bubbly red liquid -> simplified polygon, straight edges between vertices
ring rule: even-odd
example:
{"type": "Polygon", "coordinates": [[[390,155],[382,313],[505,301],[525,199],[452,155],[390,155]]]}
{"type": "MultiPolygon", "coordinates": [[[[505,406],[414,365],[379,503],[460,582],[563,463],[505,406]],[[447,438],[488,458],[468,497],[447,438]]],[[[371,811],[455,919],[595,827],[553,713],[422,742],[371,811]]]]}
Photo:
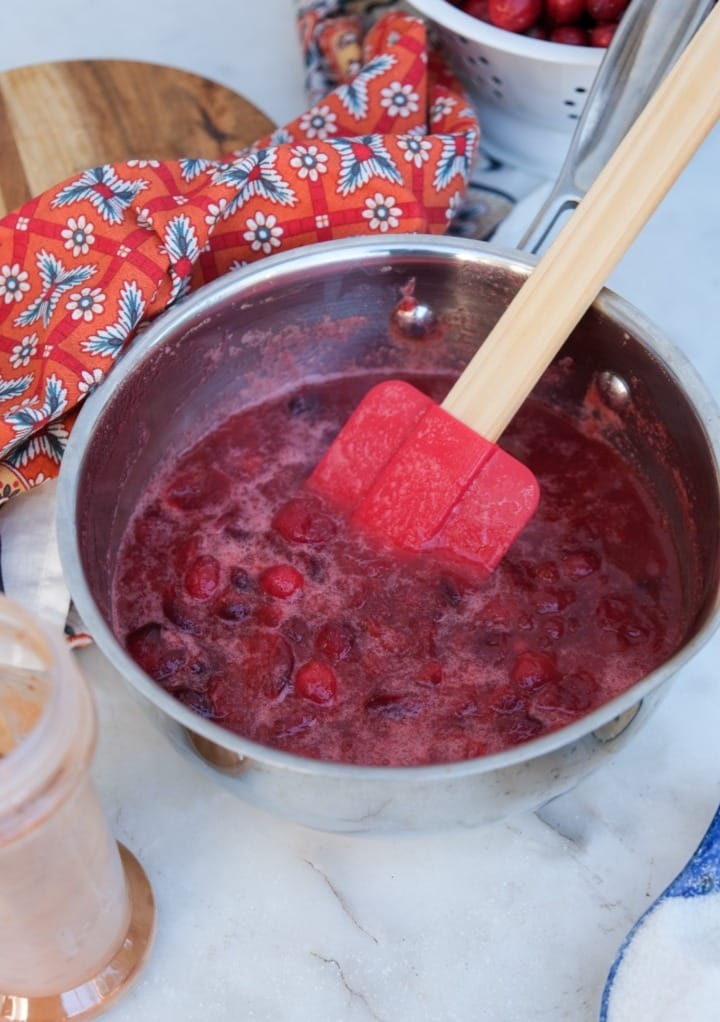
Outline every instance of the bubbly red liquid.
{"type": "MultiPolygon", "coordinates": [[[[310,757],[363,764],[410,765],[454,761],[499,751],[567,724],[621,692],[667,658],[681,642],[685,625],[678,559],[661,514],[635,472],[610,445],[570,417],[534,399],[527,402],[503,439],[503,445],[534,471],[542,487],[539,510],[491,577],[472,575],[427,556],[405,556],[370,545],[301,485],[352,410],[377,378],[354,377],[315,383],[229,418],[167,468],[148,490],[131,522],[121,550],[115,579],[114,618],[116,632],[143,670],[186,705],[247,738],[310,757]]],[[[442,377],[419,381],[423,389],[440,399],[449,381],[442,377]]]]}

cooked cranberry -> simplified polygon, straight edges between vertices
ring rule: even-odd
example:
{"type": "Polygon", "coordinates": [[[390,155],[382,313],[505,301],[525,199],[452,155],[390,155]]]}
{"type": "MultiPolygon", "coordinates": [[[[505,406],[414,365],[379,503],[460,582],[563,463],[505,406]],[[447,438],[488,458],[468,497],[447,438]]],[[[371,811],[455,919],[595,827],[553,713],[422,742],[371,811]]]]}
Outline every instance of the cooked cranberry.
{"type": "Polygon", "coordinates": [[[311,660],[299,668],[295,676],[294,687],[296,694],[312,702],[320,704],[329,704],[334,700],[337,689],[337,681],[334,673],[329,666],[317,660],[311,660]]]}
{"type": "Polygon", "coordinates": [[[598,554],[588,548],[565,552],[562,557],[561,564],[564,575],[573,580],[578,580],[586,577],[598,571],[601,565],[601,560],[598,554]]]}
{"type": "Polygon", "coordinates": [[[337,527],[333,518],[323,510],[321,502],[313,497],[300,497],[287,502],[273,518],[272,527],[288,541],[315,545],[324,543],[334,535],[337,527]]]}
{"type": "Polygon", "coordinates": [[[197,510],[204,506],[218,504],[227,498],[230,488],[229,478],[224,474],[216,469],[194,464],[177,475],[165,492],[167,502],[183,511],[197,510]]]}
{"type": "Polygon", "coordinates": [[[510,673],[511,679],[520,690],[532,691],[550,682],[557,675],[557,665],[554,657],[546,653],[535,651],[525,651],[516,658],[510,673]]]}
{"type": "Polygon", "coordinates": [[[587,7],[589,15],[597,22],[605,22],[616,21],[623,13],[629,4],[629,0],[587,0],[587,7]]]}
{"type": "Polygon", "coordinates": [[[568,25],[580,21],[586,12],[586,4],[585,0],[545,0],[545,9],[548,16],[555,25],[568,25]]]}
{"type": "Polygon", "coordinates": [[[240,567],[236,567],[231,570],[230,575],[230,582],[233,587],[240,592],[244,592],[253,588],[254,583],[248,571],[240,567]]]}
{"type": "Polygon", "coordinates": [[[252,688],[260,691],[273,700],[282,696],[289,687],[294,666],[294,656],[287,640],[277,633],[257,632],[245,640],[244,646],[246,654],[245,669],[249,676],[249,682],[252,688]]]}
{"type": "Polygon", "coordinates": [[[276,603],[265,602],[258,605],[255,610],[253,617],[256,623],[265,627],[274,628],[280,625],[283,619],[283,612],[276,603]]]}
{"type": "Polygon", "coordinates": [[[542,0],[489,0],[488,8],[489,20],[498,27],[515,32],[523,32],[538,20],[542,12],[542,0]]]}
{"type": "Polygon", "coordinates": [[[163,612],[170,622],[183,631],[192,634],[199,634],[202,630],[201,625],[190,607],[179,597],[172,593],[168,593],[163,600],[163,612]]]}
{"type": "Polygon", "coordinates": [[[240,512],[236,507],[221,514],[215,521],[215,528],[237,542],[243,542],[252,538],[252,532],[247,529],[241,522],[240,512]]]}
{"type": "Polygon", "coordinates": [[[561,710],[573,713],[586,712],[593,704],[597,694],[597,681],[589,671],[581,669],[563,677],[543,689],[536,698],[534,705],[538,710],[561,710]]]}
{"type": "Polygon", "coordinates": [[[126,638],[126,646],[131,656],[146,673],[156,681],[164,681],[174,675],[188,660],[187,650],[173,639],[159,623],[150,622],[132,631],[126,638]]]}
{"type": "Polygon", "coordinates": [[[332,621],[325,624],[320,628],[315,638],[314,645],[316,650],[332,662],[336,663],[345,660],[352,650],[355,640],[355,633],[353,628],[349,623],[332,621]]]}
{"type": "Polygon", "coordinates": [[[443,674],[443,668],[441,663],[437,662],[430,662],[420,669],[418,676],[418,681],[422,684],[429,684],[433,686],[437,686],[442,682],[443,674]]]}
{"type": "Polygon", "coordinates": [[[514,714],[524,711],[525,707],[524,699],[515,691],[507,687],[502,687],[495,690],[489,701],[489,707],[497,715],[514,714]]]}
{"type": "Polygon", "coordinates": [[[371,696],[365,703],[365,709],[368,714],[395,721],[400,721],[416,719],[422,713],[422,703],[415,697],[397,694],[380,692],[371,696]]]}
{"type": "Polygon", "coordinates": [[[574,25],[560,25],[552,29],[550,36],[551,42],[561,43],[567,45],[584,46],[588,45],[589,39],[587,31],[580,26],[574,25]]]}
{"type": "Polygon", "coordinates": [[[574,590],[566,587],[554,587],[541,590],[535,596],[533,601],[536,612],[541,615],[550,614],[556,614],[561,612],[573,603],[577,598],[574,590]]]}
{"type": "Polygon", "coordinates": [[[559,573],[557,565],[553,562],[543,561],[534,569],[534,577],[540,581],[546,583],[553,583],[558,581],[559,573]]]}
{"type": "Polygon", "coordinates": [[[290,565],[286,564],[272,565],[264,571],[260,577],[260,584],[263,590],[270,596],[281,599],[289,599],[303,588],[304,582],[302,574],[290,565]]]}
{"type": "Polygon", "coordinates": [[[282,633],[294,647],[308,645],[310,641],[310,630],[306,621],[301,617],[297,616],[293,616],[284,621],[282,625],[282,633]]]}
{"type": "Polygon", "coordinates": [[[207,600],[213,595],[219,583],[220,571],[219,562],[211,555],[201,555],[192,562],[187,569],[183,580],[185,589],[189,596],[197,600],[207,600]]]}
{"type": "Polygon", "coordinates": [[[595,25],[590,32],[590,45],[599,48],[607,48],[611,43],[618,26],[618,22],[606,22],[595,25]]]}
{"type": "Polygon", "coordinates": [[[545,730],[542,721],[523,712],[497,716],[495,723],[498,731],[502,734],[504,741],[508,744],[519,744],[539,735],[545,730]]]}
{"type": "Polygon", "coordinates": [[[220,594],[215,603],[214,608],[216,615],[224,621],[231,623],[237,623],[249,620],[256,606],[251,599],[240,594],[232,588],[227,588],[220,594]]]}

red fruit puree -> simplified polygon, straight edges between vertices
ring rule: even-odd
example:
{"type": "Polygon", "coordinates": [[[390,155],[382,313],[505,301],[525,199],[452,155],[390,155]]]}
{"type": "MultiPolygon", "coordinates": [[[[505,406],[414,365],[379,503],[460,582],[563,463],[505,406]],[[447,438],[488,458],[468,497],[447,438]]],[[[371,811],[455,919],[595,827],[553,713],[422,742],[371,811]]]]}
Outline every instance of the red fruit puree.
{"type": "MultiPolygon", "coordinates": [[[[538,512],[491,577],[473,576],[424,556],[406,556],[374,547],[349,530],[331,509],[301,486],[359,399],[378,377],[353,377],[314,382],[229,418],[168,466],[148,490],[128,528],[115,576],[114,627],[141,668],[187,706],[250,739],[306,756],[360,764],[409,765],[454,761],[502,750],[572,722],[637,681],[679,647],[685,625],[678,560],[661,513],[629,464],[590,428],[534,398],[527,402],[503,438],[503,445],[535,472],[542,488],[538,512]]],[[[411,380],[439,400],[450,384],[446,376],[411,380]]]]}

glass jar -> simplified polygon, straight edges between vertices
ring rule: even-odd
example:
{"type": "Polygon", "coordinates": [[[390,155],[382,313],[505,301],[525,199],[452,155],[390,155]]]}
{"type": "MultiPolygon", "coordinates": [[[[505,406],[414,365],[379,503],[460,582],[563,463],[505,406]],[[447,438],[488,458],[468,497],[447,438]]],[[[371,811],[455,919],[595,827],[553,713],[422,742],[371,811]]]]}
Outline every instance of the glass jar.
{"type": "Polygon", "coordinates": [[[130,985],[148,954],[154,930],[154,902],[146,876],[133,856],[113,839],[89,773],[98,728],[92,698],[63,637],[44,627],[7,599],[0,596],[0,1019],[24,1020],[79,1019],[96,1015],[130,985]]]}

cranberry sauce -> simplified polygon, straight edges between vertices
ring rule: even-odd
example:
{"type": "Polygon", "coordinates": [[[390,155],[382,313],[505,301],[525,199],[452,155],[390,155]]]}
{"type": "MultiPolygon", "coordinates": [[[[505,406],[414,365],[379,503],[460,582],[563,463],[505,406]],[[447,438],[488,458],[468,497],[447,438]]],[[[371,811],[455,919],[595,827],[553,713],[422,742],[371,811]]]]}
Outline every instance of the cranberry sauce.
{"type": "MultiPolygon", "coordinates": [[[[536,400],[527,401],[502,443],[536,473],[542,489],[539,510],[491,578],[472,577],[425,556],[410,558],[369,546],[316,497],[302,492],[302,482],[374,379],[355,377],[312,384],[231,417],[170,465],[145,495],[126,533],[115,577],[114,625],[131,655],[152,678],[192,709],[251,739],[310,757],[363,764],[408,765],[453,761],[498,751],[565,725],[621,692],[667,658],[682,641],[684,618],[679,565],[661,515],[635,473],[613,448],[569,417],[536,400]]],[[[436,399],[448,388],[447,377],[421,381],[436,399]]]]}

